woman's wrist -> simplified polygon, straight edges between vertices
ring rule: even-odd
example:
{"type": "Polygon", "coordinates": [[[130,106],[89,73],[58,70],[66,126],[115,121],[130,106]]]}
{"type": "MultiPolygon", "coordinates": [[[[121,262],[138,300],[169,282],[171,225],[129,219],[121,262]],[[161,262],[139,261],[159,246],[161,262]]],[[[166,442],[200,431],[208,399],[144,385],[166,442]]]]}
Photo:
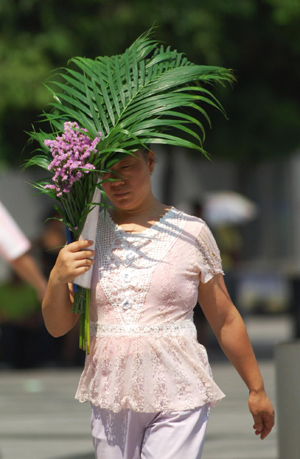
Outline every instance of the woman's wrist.
{"type": "Polygon", "coordinates": [[[55,268],[55,266],[54,266],[51,271],[49,277],[49,283],[50,281],[53,286],[63,285],[67,285],[69,283],[67,282],[60,278],[59,274],[55,268]]]}
{"type": "Polygon", "coordinates": [[[248,387],[249,391],[249,395],[254,394],[252,395],[256,395],[260,394],[265,393],[265,388],[263,383],[260,385],[248,387]]]}

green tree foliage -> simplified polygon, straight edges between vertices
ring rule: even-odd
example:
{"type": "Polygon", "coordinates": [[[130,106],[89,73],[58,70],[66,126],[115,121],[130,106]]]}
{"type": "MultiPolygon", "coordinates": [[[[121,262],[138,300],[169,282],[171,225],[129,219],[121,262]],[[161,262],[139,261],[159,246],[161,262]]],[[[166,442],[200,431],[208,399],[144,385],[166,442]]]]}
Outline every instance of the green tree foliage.
{"type": "Polygon", "coordinates": [[[18,165],[24,162],[25,155],[20,154],[27,139],[24,129],[28,131],[49,100],[48,92],[43,86],[53,69],[61,66],[65,67],[69,59],[75,56],[92,57],[122,53],[135,38],[155,23],[158,27],[156,36],[172,47],[186,53],[189,59],[198,64],[225,66],[235,69],[238,82],[234,89],[221,89],[218,95],[226,108],[230,122],[225,122],[222,116],[211,113],[214,133],[209,133],[205,146],[212,155],[254,161],[285,154],[297,147],[300,124],[300,103],[298,94],[300,45],[300,5],[298,0],[187,0],[152,0],[64,0],[1,0],[0,7],[0,157],[2,162],[18,165]]]}

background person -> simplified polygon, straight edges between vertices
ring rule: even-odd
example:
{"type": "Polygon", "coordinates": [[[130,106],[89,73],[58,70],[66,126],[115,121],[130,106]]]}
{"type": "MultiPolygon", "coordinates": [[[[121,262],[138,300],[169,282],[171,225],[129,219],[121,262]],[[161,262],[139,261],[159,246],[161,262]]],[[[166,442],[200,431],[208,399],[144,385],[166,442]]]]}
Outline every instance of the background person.
{"type": "Polygon", "coordinates": [[[29,252],[32,245],[2,203],[0,201],[0,254],[9,264],[12,269],[12,274],[9,280],[1,285],[0,310],[1,338],[1,359],[6,366],[17,368],[26,368],[42,364],[44,357],[41,345],[41,335],[44,328],[39,305],[45,294],[47,282],[35,260],[29,252]]]}
{"type": "Polygon", "coordinates": [[[7,210],[0,201],[0,254],[11,266],[20,278],[29,283],[34,287],[41,302],[46,290],[47,281],[42,273],[33,257],[28,253],[31,247],[31,244],[7,210]]]}

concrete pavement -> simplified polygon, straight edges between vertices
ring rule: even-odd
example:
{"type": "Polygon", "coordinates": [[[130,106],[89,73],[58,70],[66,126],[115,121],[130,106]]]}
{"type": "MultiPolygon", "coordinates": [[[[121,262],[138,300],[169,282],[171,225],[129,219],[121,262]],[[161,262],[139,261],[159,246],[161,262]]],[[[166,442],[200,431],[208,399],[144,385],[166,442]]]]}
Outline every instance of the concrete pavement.
{"type": "MultiPolygon", "coordinates": [[[[88,404],[81,405],[73,398],[81,371],[78,367],[70,369],[45,369],[14,371],[4,369],[0,371],[0,459],[94,459],[90,430],[90,409],[88,404]]],[[[227,396],[211,413],[203,459],[277,459],[277,445],[276,428],[266,440],[262,441],[255,436],[252,428],[253,422],[247,406],[247,389],[233,368],[215,349],[211,350],[211,363],[215,379],[227,396]]],[[[267,328],[260,323],[248,323],[250,336],[257,351],[261,369],[269,395],[275,405],[275,366],[271,353],[274,344],[289,338],[289,324],[281,320],[272,323],[272,332],[258,333],[258,327],[267,328]],[[262,350],[263,359],[259,359],[262,350]]]]}
{"type": "MultiPolygon", "coordinates": [[[[0,375],[0,443],[1,459],[90,459],[94,458],[90,432],[90,410],[88,404],[81,405],[73,398],[80,371],[76,369],[65,370],[2,371],[0,375]]],[[[227,362],[212,363],[214,377],[227,395],[220,405],[212,410],[203,459],[277,459],[276,431],[268,438],[262,442],[252,433],[252,420],[247,407],[247,391],[234,370],[227,362]]],[[[262,362],[261,367],[271,398],[274,399],[274,362],[262,362]]]]}
{"type": "MultiPolygon", "coordinates": [[[[212,365],[214,377],[217,382],[225,393],[226,397],[220,404],[211,411],[211,415],[208,427],[206,443],[204,450],[203,459],[277,459],[278,455],[277,450],[277,445],[276,426],[270,435],[263,441],[256,437],[253,430],[253,421],[248,409],[247,403],[248,393],[247,389],[231,365],[224,363],[216,363],[212,365]]],[[[272,361],[267,362],[263,361],[260,366],[270,398],[275,405],[275,367],[272,361]]]]}

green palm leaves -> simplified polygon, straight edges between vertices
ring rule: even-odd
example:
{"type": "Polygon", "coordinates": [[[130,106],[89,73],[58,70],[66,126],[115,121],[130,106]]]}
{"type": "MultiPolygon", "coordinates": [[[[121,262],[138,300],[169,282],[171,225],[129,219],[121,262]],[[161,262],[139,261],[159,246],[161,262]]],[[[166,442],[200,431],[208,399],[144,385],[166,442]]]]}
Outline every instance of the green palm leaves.
{"type": "MultiPolygon", "coordinates": [[[[183,54],[160,45],[152,39],[150,30],[140,37],[121,55],[110,57],[100,57],[95,60],[77,57],[70,61],[70,67],[57,74],[50,84],[49,90],[53,93],[52,112],[43,114],[42,119],[51,123],[54,135],[63,131],[63,122],[68,121],[75,121],[83,128],[87,129],[89,135],[92,139],[101,131],[104,137],[99,146],[100,154],[94,165],[101,170],[105,161],[114,153],[129,153],[148,144],[166,144],[195,149],[205,154],[203,147],[205,131],[202,121],[211,122],[204,107],[208,104],[225,113],[220,103],[212,93],[204,84],[226,83],[234,80],[231,71],[223,68],[195,65],[191,64],[183,54]]],[[[43,140],[50,135],[41,131],[32,133],[44,148],[43,140]]]]}

